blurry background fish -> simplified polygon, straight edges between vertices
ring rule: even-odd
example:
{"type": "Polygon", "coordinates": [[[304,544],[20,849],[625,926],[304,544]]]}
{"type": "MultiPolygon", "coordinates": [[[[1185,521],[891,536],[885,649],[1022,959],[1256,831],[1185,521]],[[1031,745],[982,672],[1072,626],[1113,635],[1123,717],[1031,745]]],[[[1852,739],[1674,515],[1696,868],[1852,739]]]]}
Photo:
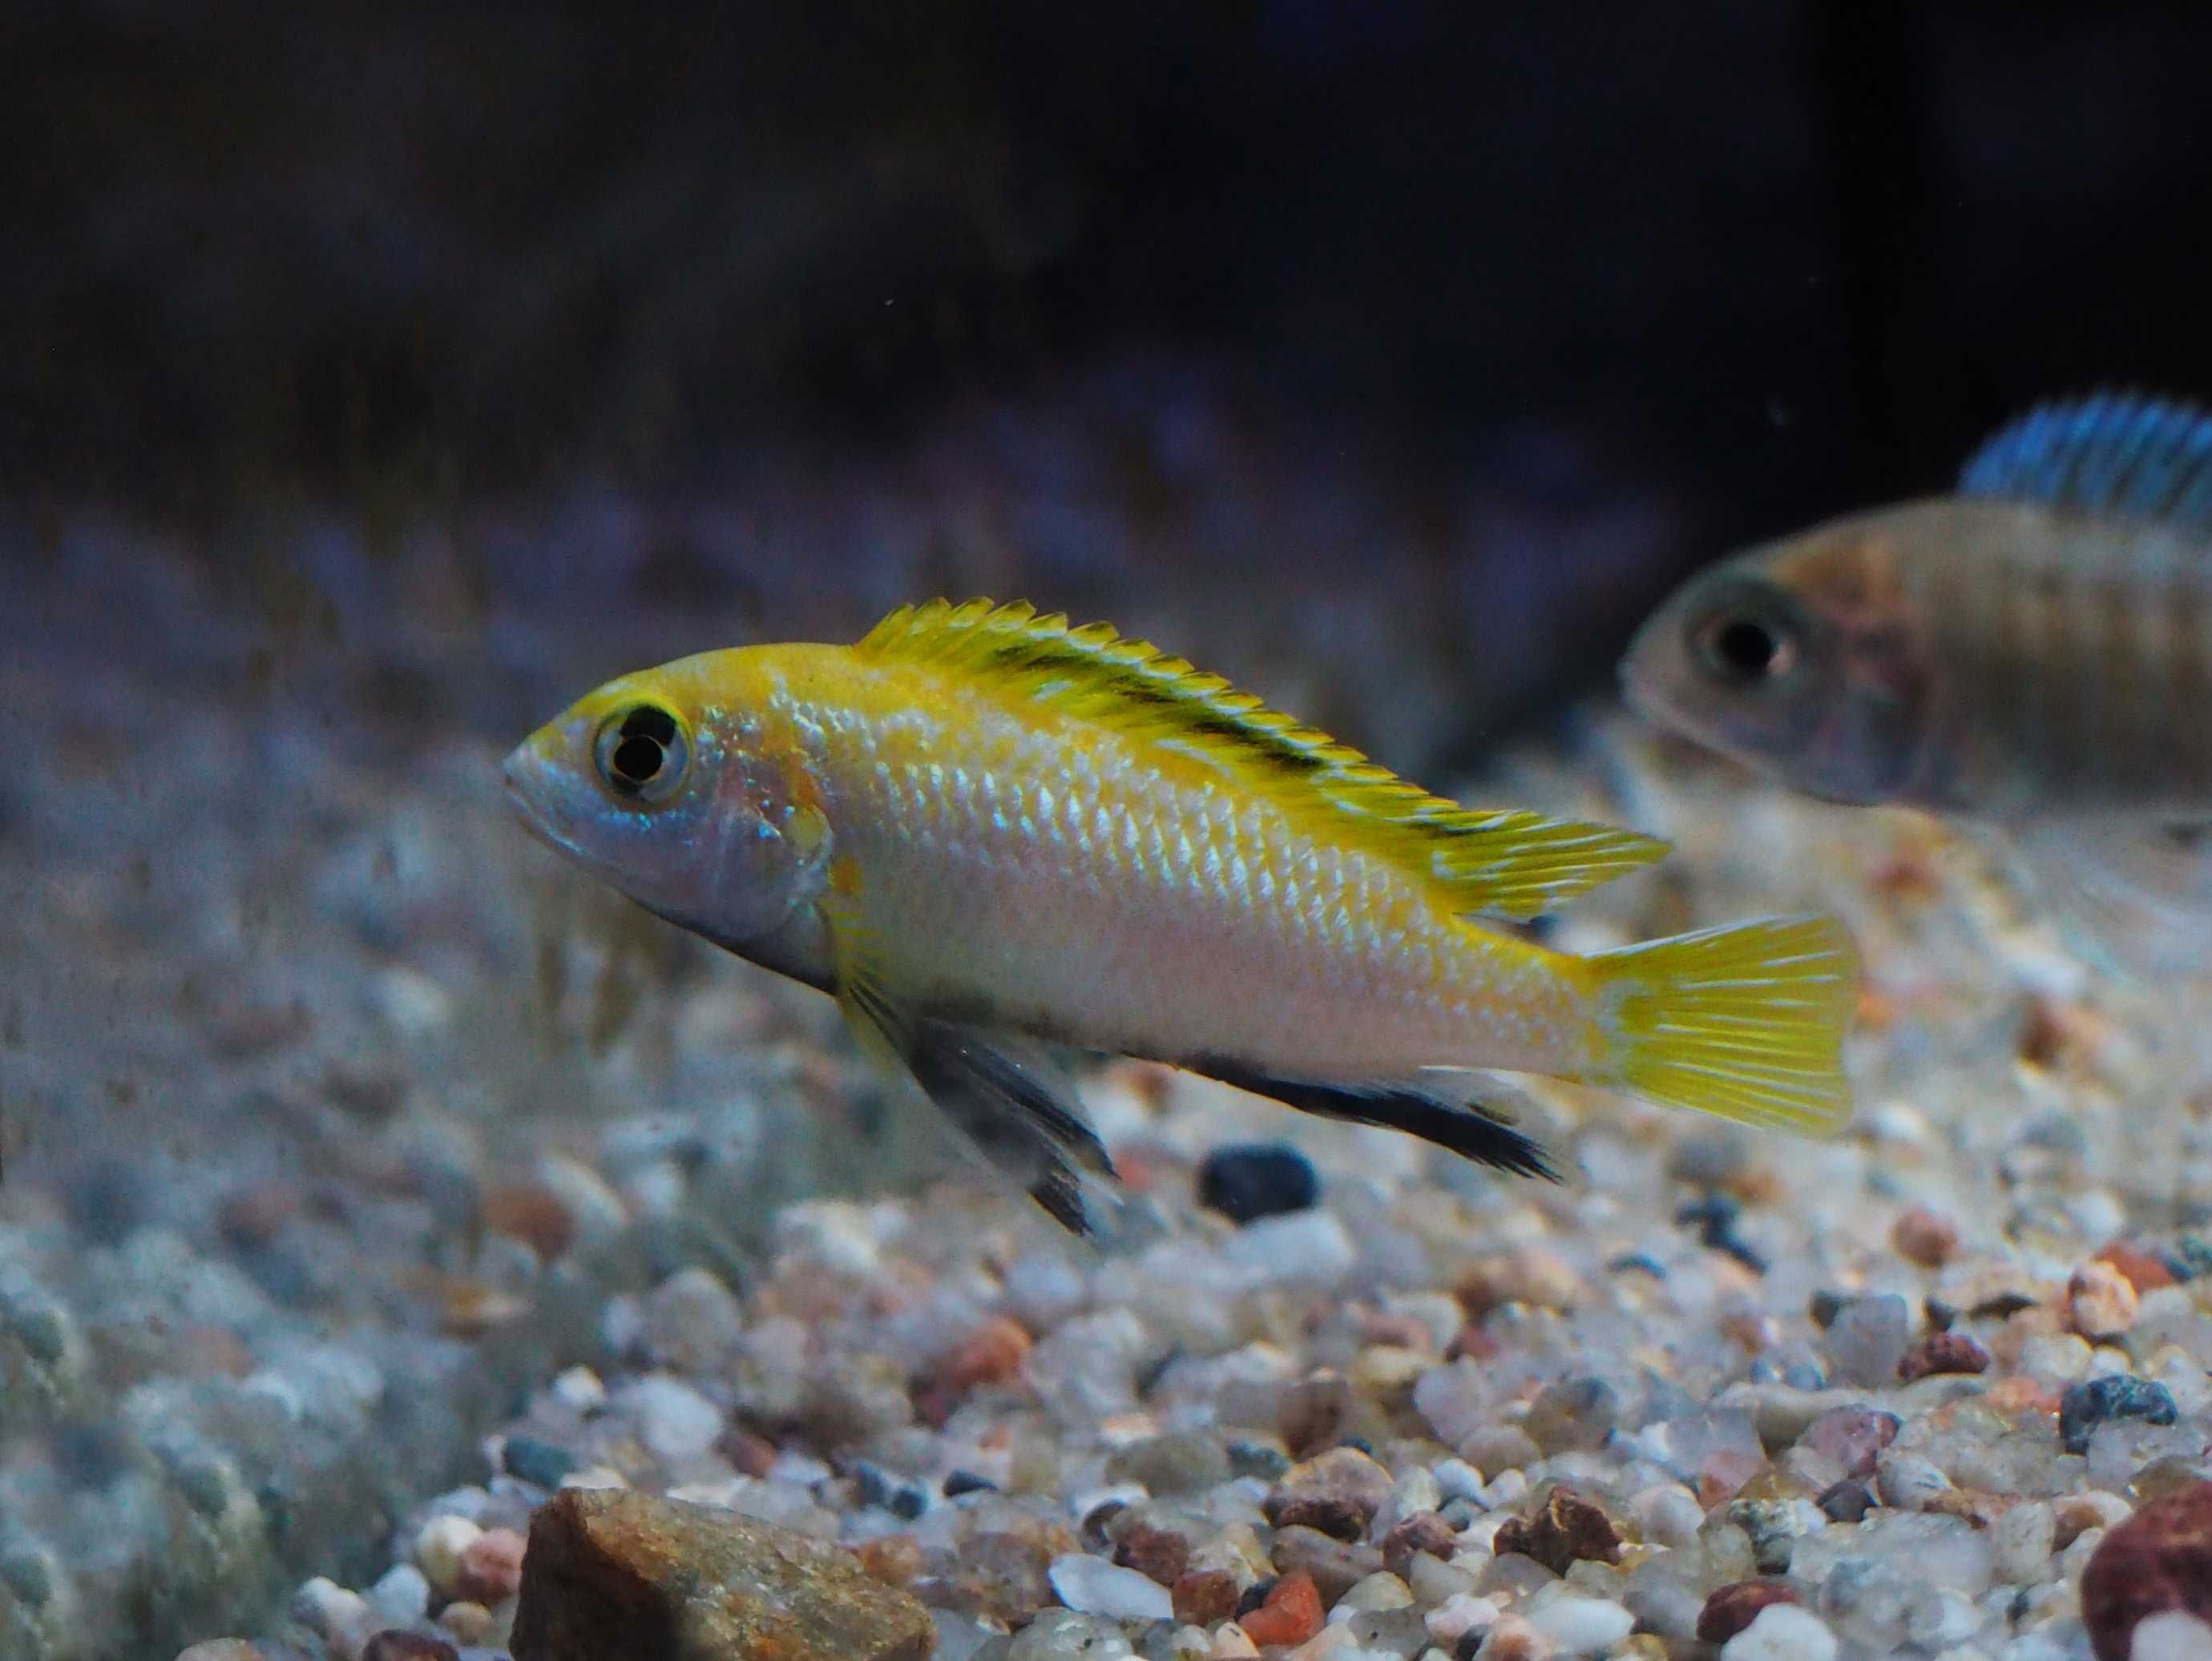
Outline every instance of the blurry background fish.
{"type": "Polygon", "coordinates": [[[1995,435],[1966,465],[1955,493],[1847,515],[1731,558],[1692,579],[1644,625],[1621,668],[1628,698],[1645,715],[1795,788],[1834,802],[1922,808],[2007,830],[2038,897],[2085,923],[2116,960],[2166,973],[2206,969],[2205,928],[2212,920],[2212,863],[2200,846],[2212,821],[2212,423],[2202,411],[2144,398],[2106,395],[2045,407],[1995,435]]]}

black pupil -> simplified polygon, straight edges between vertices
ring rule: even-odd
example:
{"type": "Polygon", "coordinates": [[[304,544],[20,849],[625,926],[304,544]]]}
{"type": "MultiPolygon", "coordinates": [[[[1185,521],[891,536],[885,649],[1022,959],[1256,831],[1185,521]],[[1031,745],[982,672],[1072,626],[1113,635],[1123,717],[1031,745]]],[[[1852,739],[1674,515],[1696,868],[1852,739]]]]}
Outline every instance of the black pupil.
{"type": "Polygon", "coordinates": [[[1751,618],[1739,618],[1727,621],[1712,638],[1712,650],[1718,663],[1728,671],[1747,679],[1764,675],[1772,665],[1778,648],[1776,639],[1768,629],[1751,618]]]}
{"type": "Polygon", "coordinates": [[[677,733],[674,721],[665,710],[644,705],[631,712],[623,721],[609,764],[616,781],[638,788],[652,782],[660,771],[677,733]]]}

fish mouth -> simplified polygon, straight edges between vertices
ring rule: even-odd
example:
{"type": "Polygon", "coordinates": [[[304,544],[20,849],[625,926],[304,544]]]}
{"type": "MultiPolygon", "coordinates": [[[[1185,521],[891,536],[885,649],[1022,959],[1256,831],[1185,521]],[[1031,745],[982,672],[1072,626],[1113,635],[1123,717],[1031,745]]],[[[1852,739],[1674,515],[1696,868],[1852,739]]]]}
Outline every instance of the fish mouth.
{"type": "Polygon", "coordinates": [[[529,788],[527,778],[532,770],[527,745],[517,748],[505,760],[501,768],[502,791],[507,806],[533,839],[559,853],[574,857],[576,851],[570,843],[556,832],[529,788]]]}

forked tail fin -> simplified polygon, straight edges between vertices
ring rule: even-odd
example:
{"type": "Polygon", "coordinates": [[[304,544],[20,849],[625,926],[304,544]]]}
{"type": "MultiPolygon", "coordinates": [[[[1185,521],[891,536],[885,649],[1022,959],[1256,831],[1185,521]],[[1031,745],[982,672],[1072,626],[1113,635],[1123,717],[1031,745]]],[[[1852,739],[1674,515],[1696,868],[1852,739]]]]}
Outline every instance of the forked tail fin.
{"type": "Polygon", "coordinates": [[[1592,1079],[1651,1099],[1756,1125],[1820,1133],[1836,1129],[1850,1116],[1850,1090],[1840,1061],[1841,1041],[1855,1011],[1857,982],[1856,953],[1842,925],[1825,917],[1796,917],[1724,926],[1596,954],[1587,959],[1597,979],[1597,1018],[1607,1050],[1592,1079]]]}

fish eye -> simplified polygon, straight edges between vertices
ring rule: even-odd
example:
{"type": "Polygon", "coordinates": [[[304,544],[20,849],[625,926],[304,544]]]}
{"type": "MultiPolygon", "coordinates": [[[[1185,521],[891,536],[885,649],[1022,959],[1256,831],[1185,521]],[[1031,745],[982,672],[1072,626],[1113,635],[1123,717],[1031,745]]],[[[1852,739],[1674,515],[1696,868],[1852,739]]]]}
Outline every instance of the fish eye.
{"type": "Polygon", "coordinates": [[[1701,664],[1714,676],[1735,684],[1749,685],[1779,678],[1795,666],[1799,654],[1796,632],[1786,622],[1756,606],[1736,603],[1717,610],[1700,620],[1692,631],[1692,646],[1701,664]]]}
{"type": "Polygon", "coordinates": [[[656,805],[670,799],[681,782],[688,763],[688,745],[679,724],[670,712],[656,705],[641,704],[611,718],[601,726],[595,744],[595,759],[600,775],[608,789],[619,798],[656,805]]]}

